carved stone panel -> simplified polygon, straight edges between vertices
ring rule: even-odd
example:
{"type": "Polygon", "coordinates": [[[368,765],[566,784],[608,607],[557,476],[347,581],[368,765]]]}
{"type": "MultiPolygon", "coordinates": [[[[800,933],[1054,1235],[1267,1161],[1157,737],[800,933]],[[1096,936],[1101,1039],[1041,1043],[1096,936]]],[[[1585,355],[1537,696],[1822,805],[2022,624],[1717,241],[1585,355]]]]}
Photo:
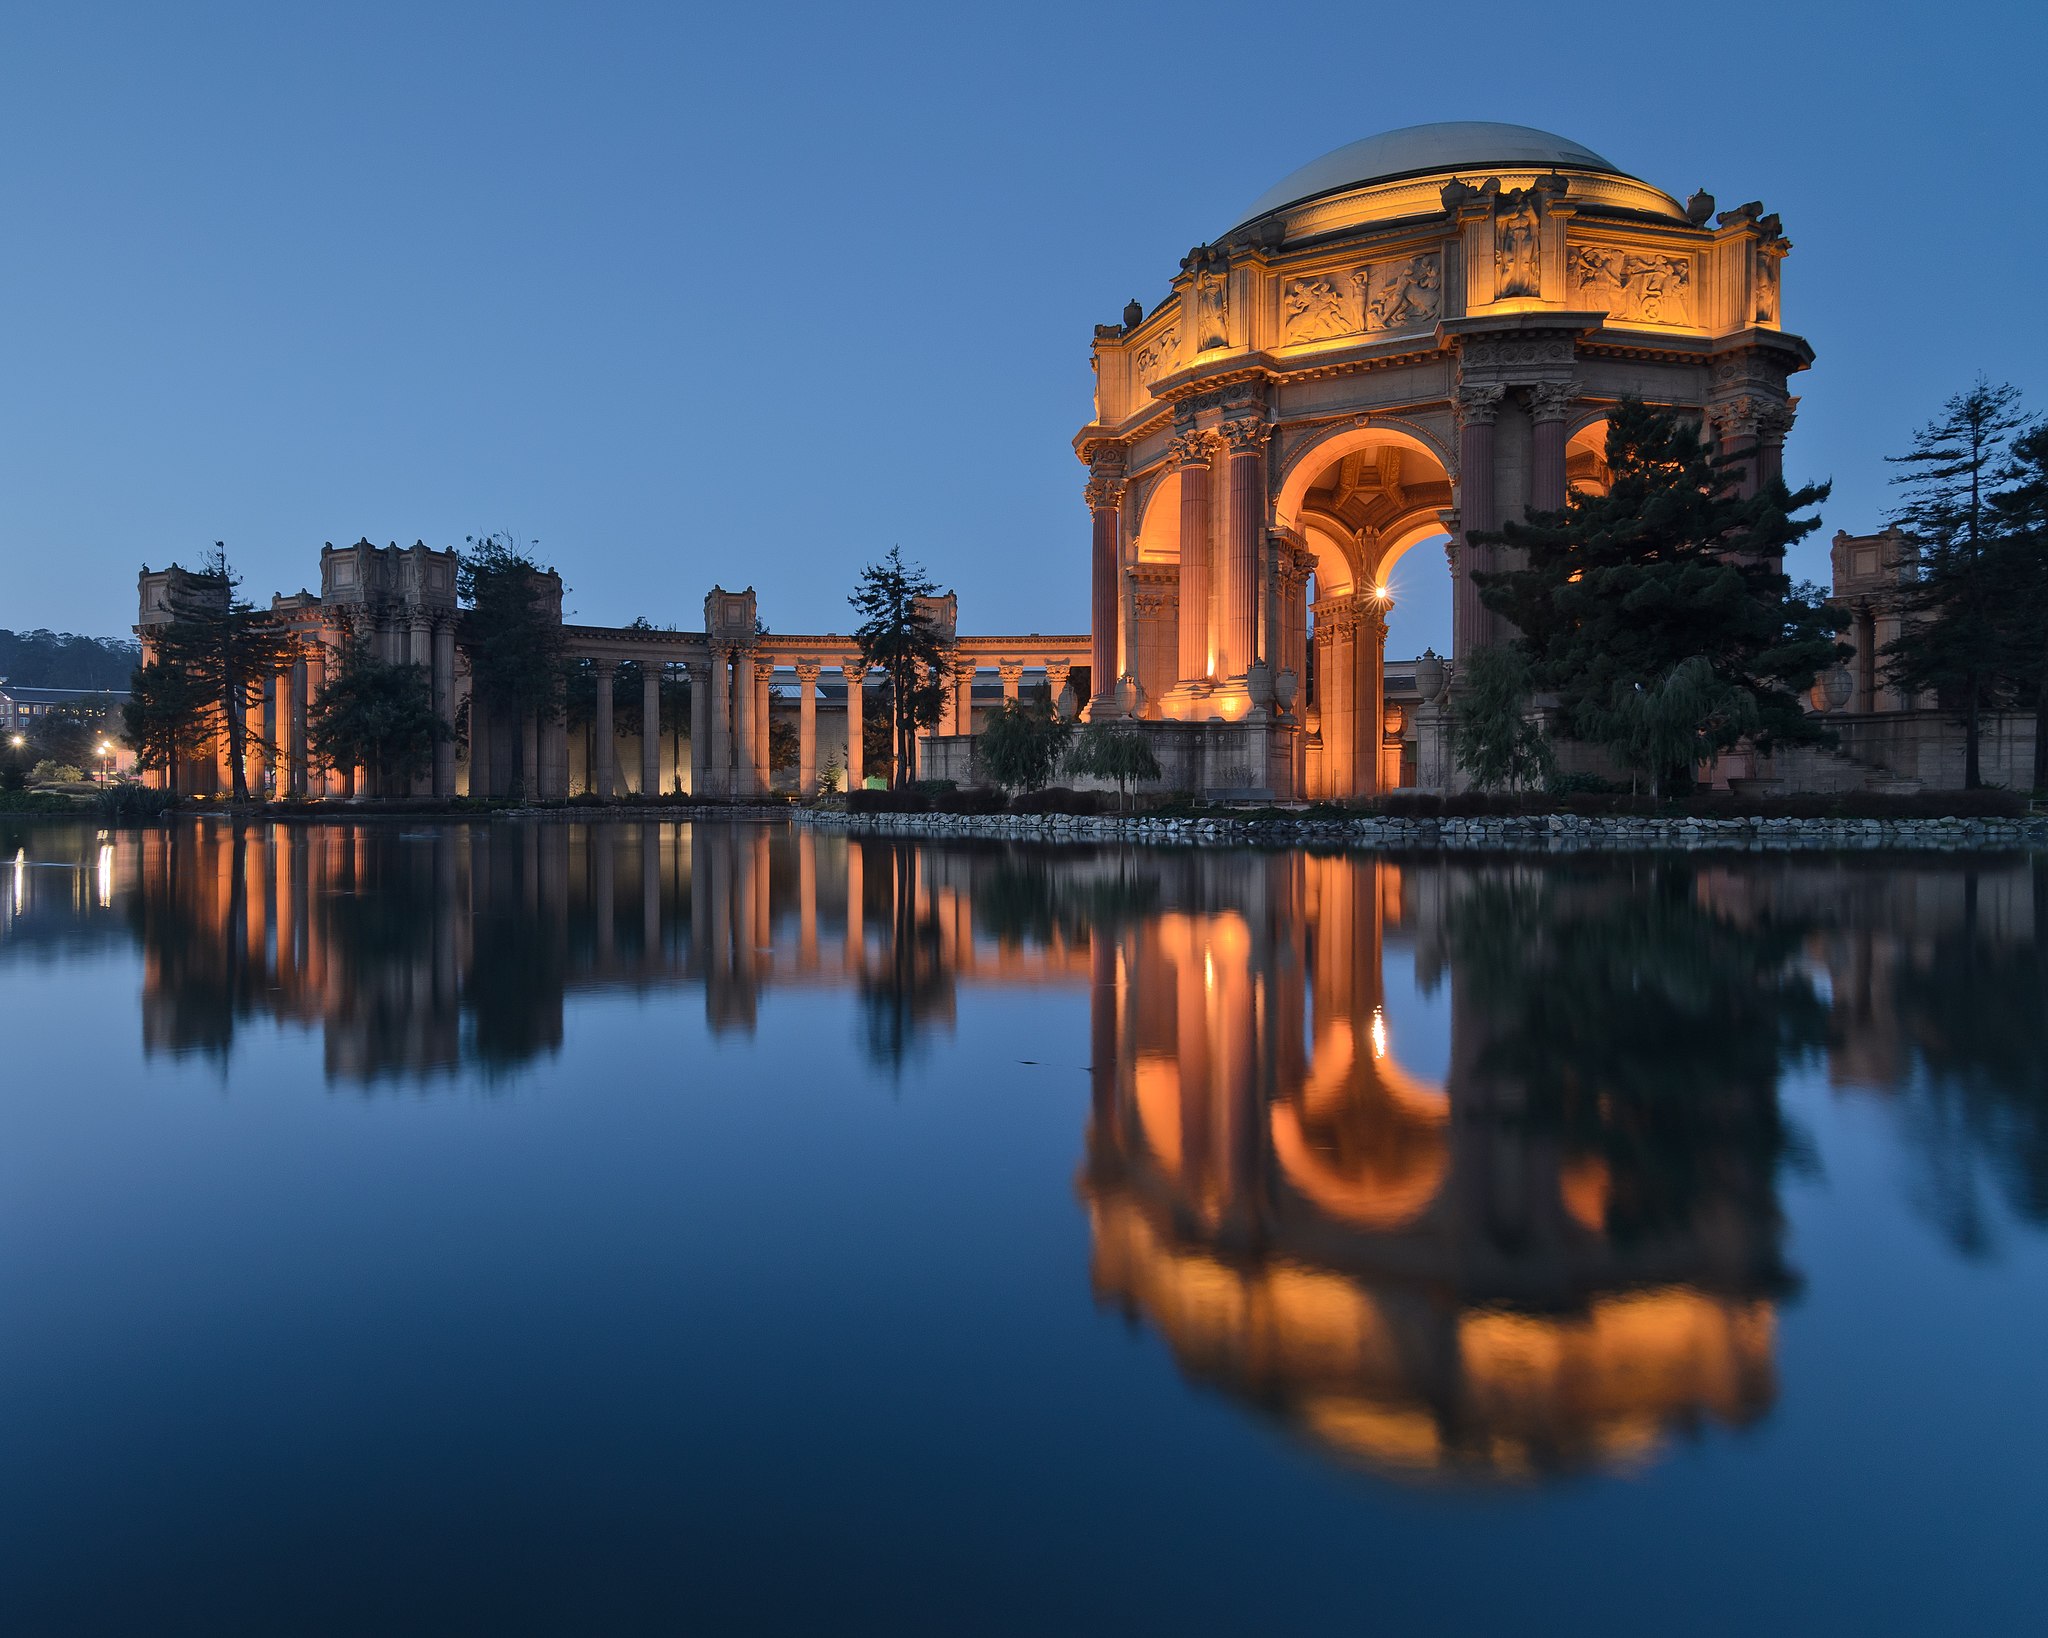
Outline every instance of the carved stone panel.
{"type": "Polygon", "coordinates": [[[1396,331],[1433,325],[1442,313],[1441,254],[1432,252],[1418,256],[1374,265],[1353,275],[1363,297],[1365,327],[1372,331],[1396,331]]]}
{"type": "Polygon", "coordinates": [[[1177,327],[1169,327],[1141,346],[1136,353],[1135,363],[1137,376],[1141,384],[1148,386],[1160,376],[1171,372],[1179,363],[1179,332],[1177,327]]]}
{"type": "Polygon", "coordinates": [[[1290,344],[1332,339],[1357,332],[1361,327],[1354,279],[1331,273],[1286,279],[1281,293],[1283,337],[1290,344]]]}
{"type": "Polygon", "coordinates": [[[1571,262],[1571,292],[1574,305],[1606,313],[1617,320],[1656,325],[1687,326],[1693,324],[1693,258],[1682,255],[1638,251],[1612,245],[1581,245],[1574,250],[1571,262]]]}
{"type": "Polygon", "coordinates": [[[1224,271],[1208,268],[1197,275],[1195,286],[1196,346],[1199,351],[1228,345],[1228,282],[1224,271]]]}

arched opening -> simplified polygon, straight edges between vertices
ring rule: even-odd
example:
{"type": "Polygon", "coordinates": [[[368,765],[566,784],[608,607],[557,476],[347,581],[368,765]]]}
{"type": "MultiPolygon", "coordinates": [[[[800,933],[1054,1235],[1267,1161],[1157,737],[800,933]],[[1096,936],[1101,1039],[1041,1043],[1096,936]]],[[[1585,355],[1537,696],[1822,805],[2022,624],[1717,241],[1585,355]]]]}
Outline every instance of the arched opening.
{"type": "Polygon", "coordinates": [[[1425,648],[1450,651],[1451,586],[1448,565],[1440,550],[1413,550],[1447,538],[1440,516],[1452,505],[1451,481],[1437,452],[1412,434],[1369,425],[1324,440],[1301,455],[1284,481],[1276,516],[1299,546],[1295,581],[1282,576],[1282,595],[1294,601],[1283,621],[1282,663],[1297,665],[1306,729],[1297,786],[1314,799],[1366,797],[1416,780],[1414,661],[1425,648]],[[1300,629],[1299,655],[1288,654],[1283,635],[1300,629]]]}

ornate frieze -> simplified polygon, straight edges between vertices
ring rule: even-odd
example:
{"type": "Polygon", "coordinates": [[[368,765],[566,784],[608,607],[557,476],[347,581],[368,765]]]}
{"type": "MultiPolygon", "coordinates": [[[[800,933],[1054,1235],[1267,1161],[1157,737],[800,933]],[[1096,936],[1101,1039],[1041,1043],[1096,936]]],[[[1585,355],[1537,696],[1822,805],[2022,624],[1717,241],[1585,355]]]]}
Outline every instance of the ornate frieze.
{"type": "Polygon", "coordinates": [[[1571,260],[1571,300],[1585,309],[1603,312],[1620,321],[1657,325],[1690,326],[1693,322],[1694,263],[1688,255],[1640,251],[1612,245],[1589,244],[1576,247],[1571,260]]]}
{"type": "Polygon", "coordinates": [[[1417,329],[1435,323],[1442,313],[1441,255],[1436,251],[1353,267],[1285,278],[1281,288],[1281,324],[1284,343],[1296,345],[1357,335],[1417,329]]]}

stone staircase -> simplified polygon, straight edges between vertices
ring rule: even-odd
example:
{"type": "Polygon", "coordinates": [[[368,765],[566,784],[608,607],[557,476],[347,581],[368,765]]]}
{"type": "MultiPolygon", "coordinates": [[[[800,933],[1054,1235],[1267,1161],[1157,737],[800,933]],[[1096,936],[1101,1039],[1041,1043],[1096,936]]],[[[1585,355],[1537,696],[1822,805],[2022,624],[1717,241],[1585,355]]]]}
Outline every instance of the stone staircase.
{"type": "Polygon", "coordinates": [[[1810,747],[1784,748],[1771,758],[1758,760],[1758,780],[1781,786],[1786,794],[1837,794],[1854,791],[1867,791],[1893,795],[1913,794],[1923,789],[1920,781],[1879,766],[1857,760],[1840,751],[1810,747]]]}

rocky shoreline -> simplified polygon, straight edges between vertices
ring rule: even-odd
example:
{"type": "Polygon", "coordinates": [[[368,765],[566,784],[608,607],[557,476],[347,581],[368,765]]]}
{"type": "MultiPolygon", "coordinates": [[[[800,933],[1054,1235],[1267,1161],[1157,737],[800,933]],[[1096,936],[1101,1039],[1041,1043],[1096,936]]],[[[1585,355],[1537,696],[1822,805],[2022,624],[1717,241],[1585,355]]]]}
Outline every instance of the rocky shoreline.
{"type": "Polygon", "coordinates": [[[2004,850],[2048,846],[2048,815],[2013,818],[1882,819],[1664,818],[1562,815],[1456,818],[1359,817],[1355,818],[1201,817],[867,813],[802,808],[792,815],[801,824],[867,834],[1047,841],[1126,841],[1212,846],[1307,846],[1456,851],[1569,852],[1650,849],[1765,851],[1900,850],[2004,850]]]}

